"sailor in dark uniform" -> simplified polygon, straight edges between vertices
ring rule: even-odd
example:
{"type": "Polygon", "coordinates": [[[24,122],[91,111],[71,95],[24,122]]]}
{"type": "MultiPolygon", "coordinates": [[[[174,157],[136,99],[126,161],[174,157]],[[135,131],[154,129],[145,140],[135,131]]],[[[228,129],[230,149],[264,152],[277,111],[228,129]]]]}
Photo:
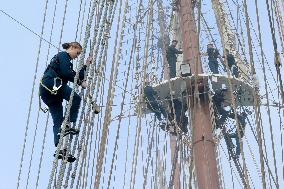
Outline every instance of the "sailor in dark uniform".
{"type": "MultiPolygon", "coordinates": [[[[53,57],[50,62],[44,73],[43,77],[41,81],[39,90],[41,98],[48,107],[53,120],[54,145],[57,146],[59,142],[60,134],[61,130],[61,126],[64,119],[63,114],[63,108],[62,104],[63,100],[69,101],[72,89],[66,84],[69,82],[74,82],[74,78],[76,73],[73,69],[73,65],[71,61],[79,56],[82,51],[82,46],[77,42],[73,42],[69,43],[65,43],[61,46],[67,51],[60,52],[53,57]]],[[[70,116],[68,118],[69,123],[67,124],[64,136],[68,134],[78,134],[79,130],[72,128],[70,122],[76,123],[81,100],[81,97],[75,92],[74,95],[70,112],[70,116]]],[[[79,75],[78,85],[80,85],[84,88],[86,88],[88,84],[84,80],[84,75],[86,68],[85,64],[82,69],[80,70],[79,75]]],[[[64,154],[64,150],[61,150],[59,154],[59,158],[63,158],[64,154]]],[[[91,57],[89,57],[86,63],[87,65],[92,63],[91,57]]],[[[67,157],[71,161],[75,161],[74,157],[67,157]]]]}
{"type": "Polygon", "coordinates": [[[209,63],[208,63],[210,70],[213,74],[219,74],[219,69],[218,71],[219,66],[218,64],[218,60],[217,60],[220,55],[218,50],[215,48],[214,48],[213,44],[209,43],[207,46],[207,52],[209,63]]]}
{"type": "Polygon", "coordinates": [[[146,82],[146,86],[144,88],[144,98],[146,102],[147,106],[151,111],[155,113],[155,115],[160,122],[162,119],[161,115],[163,115],[164,118],[167,118],[167,114],[163,106],[158,102],[156,98],[157,94],[157,93],[153,88],[153,87],[149,85],[148,86],[146,82]]]}
{"type": "Polygon", "coordinates": [[[235,60],[234,56],[226,49],[226,54],[227,58],[228,66],[232,74],[235,78],[238,78],[239,76],[239,71],[237,66],[235,60]]]}
{"type": "Polygon", "coordinates": [[[227,88],[221,88],[223,89],[219,89],[215,90],[215,93],[212,98],[214,104],[216,108],[215,114],[216,120],[216,128],[222,128],[222,126],[225,122],[228,117],[234,119],[234,114],[230,111],[225,110],[223,106],[223,105],[225,98],[225,94],[224,94],[227,90],[227,88]]]}
{"type": "Polygon", "coordinates": [[[176,68],[177,56],[175,55],[179,54],[182,54],[183,52],[184,51],[180,51],[176,49],[176,46],[178,42],[177,40],[173,40],[171,45],[168,47],[167,51],[167,55],[166,55],[169,66],[169,72],[170,78],[175,78],[176,76],[176,68]]]}
{"type": "MultiPolygon", "coordinates": [[[[240,137],[243,138],[245,130],[246,125],[246,121],[245,121],[247,117],[247,114],[244,112],[240,113],[242,114],[237,114],[237,115],[239,126],[240,137]]],[[[236,143],[236,157],[237,159],[240,155],[240,139],[237,131],[237,127],[236,130],[234,133],[229,134],[229,136],[231,139],[234,138],[236,143]]]]}

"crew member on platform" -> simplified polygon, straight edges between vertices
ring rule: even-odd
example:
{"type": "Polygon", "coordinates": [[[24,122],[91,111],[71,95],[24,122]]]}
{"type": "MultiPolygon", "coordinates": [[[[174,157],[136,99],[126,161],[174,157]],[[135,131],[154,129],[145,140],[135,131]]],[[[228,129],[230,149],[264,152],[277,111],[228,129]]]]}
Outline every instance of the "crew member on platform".
{"type": "Polygon", "coordinates": [[[218,62],[217,58],[218,59],[220,55],[218,50],[215,48],[214,47],[212,43],[209,43],[207,46],[207,52],[209,63],[208,63],[210,71],[214,74],[219,74],[219,72],[218,68],[219,68],[218,62]]]}
{"type": "Polygon", "coordinates": [[[170,109],[170,113],[168,117],[170,122],[172,123],[172,126],[175,126],[174,120],[176,121],[177,125],[181,130],[182,132],[187,133],[188,131],[188,118],[185,114],[187,110],[187,108],[186,103],[181,101],[178,99],[173,99],[173,101],[169,100],[170,109]],[[174,106],[171,105],[173,104],[174,106]]]}
{"type": "Polygon", "coordinates": [[[171,45],[168,47],[167,51],[167,55],[166,55],[169,67],[169,72],[170,78],[175,78],[176,76],[176,66],[177,58],[177,54],[182,54],[183,52],[184,51],[180,51],[176,49],[176,46],[178,42],[177,40],[173,40],[171,45]]]}
{"type": "Polygon", "coordinates": [[[236,64],[234,56],[230,53],[228,49],[225,50],[226,53],[228,66],[232,74],[232,76],[235,76],[233,77],[237,78],[239,77],[239,73],[238,68],[236,64]]]}
{"type": "MultiPolygon", "coordinates": [[[[240,113],[242,114],[237,114],[237,115],[239,126],[240,137],[243,138],[245,130],[246,123],[245,119],[246,121],[247,114],[244,112],[240,113]]],[[[234,138],[236,143],[236,157],[237,159],[240,155],[240,141],[239,136],[237,131],[237,127],[235,131],[236,132],[229,134],[229,136],[231,139],[234,138]]]]}
{"type": "Polygon", "coordinates": [[[234,115],[231,111],[225,110],[223,105],[225,98],[225,93],[227,90],[227,88],[221,88],[223,89],[219,89],[215,90],[215,94],[213,95],[212,99],[217,111],[214,111],[216,119],[216,128],[222,128],[223,125],[228,117],[233,118],[234,120],[234,115]]]}
{"type": "MultiPolygon", "coordinates": [[[[68,86],[68,82],[74,82],[74,80],[76,73],[73,69],[73,65],[71,60],[75,59],[79,56],[82,51],[82,46],[77,42],[72,42],[68,43],[64,43],[62,46],[65,51],[60,52],[53,57],[45,71],[41,81],[39,90],[41,98],[48,107],[53,120],[54,145],[57,146],[59,142],[62,123],[64,119],[63,114],[63,108],[62,104],[63,100],[69,101],[72,89],[68,86]]],[[[71,128],[71,123],[76,123],[77,118],[81,100],[81,98],[76,92],[74,94],[70,111],[70,116],[68,117],[68,121],[64,135],[65,136],[69,134],[73,135],[79,133],[78,129],[71,128]]],[[[84,74],[86,69],[86,65],[93,63],[91,57],[89,57],[86,63],[80,71],[79,74],[79,79],[77,84],[82,86],[82,88],[87,88],[87,83],[84,79],[84,74]]],[[[58,158],[61,159],[66,158],[68,162],[73,162],[77,159],[70,154],[66,155],[66,149],[60,149],[58,158]]]]}
{"type": "Polygon", "coordinates": [[[167,114],[164,108],[157,100],[157,92],[153,89],[154,88],[147,83],[146,82],[146,86],[144,88],[144,98],[147,104],[147,106],[155,115],[160,122],[162,119],[161,115],[163,115],[164,118],[167,118],[167,114]]]}

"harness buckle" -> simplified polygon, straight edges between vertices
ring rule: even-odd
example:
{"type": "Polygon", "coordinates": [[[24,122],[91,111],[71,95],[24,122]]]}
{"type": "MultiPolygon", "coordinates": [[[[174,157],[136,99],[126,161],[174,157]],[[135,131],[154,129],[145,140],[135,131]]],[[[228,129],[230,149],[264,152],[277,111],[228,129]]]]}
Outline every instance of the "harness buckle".
{"type": "Polygon", "coordinates": [[[57,93],[57,92],[62,86],[62,79],[58,77],[56,77],[55,79],[54,77],[54,81],[53,90],[52,91],[56,93],[57,93]],[[57,80],[61,81],[60,82],[59,86],[57,87],[56,83],[57,85],[57,80]]]}

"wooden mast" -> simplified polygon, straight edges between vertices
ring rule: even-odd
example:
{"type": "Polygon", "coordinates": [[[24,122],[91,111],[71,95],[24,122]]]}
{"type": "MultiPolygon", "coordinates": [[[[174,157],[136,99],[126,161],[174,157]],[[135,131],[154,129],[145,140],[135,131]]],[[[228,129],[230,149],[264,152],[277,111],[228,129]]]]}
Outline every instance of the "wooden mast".
{"type": "MultiPolygon", "coordinates": [[[[190,115],[194,116],[190,125],[193,132],[193,152],[194,164],[196,172],[197,188],[202,189],[218,189],[220,185],[218,177],[216,156],[215,151],[215,144],[213,140],[211,118],[210,120],[209,106],[208,93],[204,93],[206,94],[199,95],[199,103],[194,103],[194,98],[190,97],[189,102],[191,102],[189,106],[190,115]]],[[[199,42],[198,38],[197,29],[194,16],[194,5],[191,0],[180,0],[178,3],[178,10],[180,19],[182,35],[183,53],[183,61],[189,64],[193,75],[200,74],[203,72],[201,66],[199,48],[199,42]]],[[[192,86],[188,86],[189,91],[193,91],[189,88],[192,86]]]]}

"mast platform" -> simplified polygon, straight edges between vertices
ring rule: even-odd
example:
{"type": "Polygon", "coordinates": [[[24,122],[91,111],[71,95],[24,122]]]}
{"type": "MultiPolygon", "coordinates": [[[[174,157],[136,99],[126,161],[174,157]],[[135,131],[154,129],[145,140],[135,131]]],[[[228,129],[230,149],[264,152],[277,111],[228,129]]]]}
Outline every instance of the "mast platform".
{"type": "MultiPolygon", "coordinates": [[[[157,93],[159,97],[158,101],[166,108],[171,98],[171,94],[173,99],[180,99],[184,96],[186,96],[186,86],[191,83],[193,87],[196,79],[197,79],[197,84],[201,82],[207,86],[208,86],[214,91],[225,87],[228,89],[225,93],[225,98],[224,105],[226,106],[231,105],[231,93],[229,85],[229,80],[231,80],[233,92],[234,94],[238,94],[238,99],[236,102],[236,106],[253,106],[254,104],[253,92],[254,88],[251,84],[241,79],[232,77],[228,77],[227,75],[217,74],[201,74],[194,76],[195,75],[184,77],[176,77],[169,80],[165,80],[160,83],[156,84],[152,86],[157,93]],[[170,86],[171,84],[172,93],[170,93],[170,86]]],[[[152,112],[145,107],[147,107],[145,103],[143,103],[143,113],[149,113],[152,112]]]]}

